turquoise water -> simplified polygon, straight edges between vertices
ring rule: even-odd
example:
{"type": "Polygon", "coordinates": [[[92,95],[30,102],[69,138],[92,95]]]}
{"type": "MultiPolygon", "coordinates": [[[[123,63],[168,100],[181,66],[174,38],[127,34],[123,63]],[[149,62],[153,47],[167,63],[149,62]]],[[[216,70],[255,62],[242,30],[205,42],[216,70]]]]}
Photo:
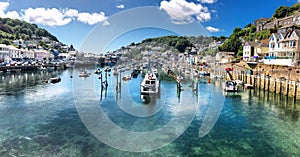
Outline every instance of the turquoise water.
{"type": "MultiPolygon", "coordinates": [[[[0,156],[300,156],[300,132],[299,111],[300,105],[285,97],[257,90],[247,90],[239,95],[226,96],[222,105],[220,116],[216,123],[206,136],[199,138],[199,131],[212,100],[216,100],[224,98],[219,95],[221,82],[215,81],[207,85],[205,78],[199,80],[198,96],[189,88],[190,82],[182,83],[183,90],[179,96],[176,92],[176,83],[162,80],[161,84],[164,89],[159,97],[152,100],[153,104],[148,104],[139,97],[139,84],[142,78],[133,79],[127,82],[121,81],[122,88],[120,93],[116,96],[115,89],[116,76],[108,76],[109,85],[107,91],[103,91],[101,99],[101,90],[98,75],[94,75],[92,69],[90,78],[78,78],[79,70],[67,70],[52,72],[29,72],[18,74],[0,74],[0,156]],[[81,120],[74,101],[74,88],[84,89],[89,83],[93,83],[95,96],[99,101],[99,105],[111,120],[120,127],[131,131],[144,132],[156,130],[168,124],[177,114],[177,106],[181,105],[188,106],[183,100],[190,99],[198,103],[196,113],[187,128],[176,140],[161,148],[145,152],[132,152],[119,150],[109,146],[100,141],[89,131],[81,120]],[[126,106],[121,106],[116,103],[123,100],[136,102],[128,109],[136,108],[141,109],[140,113],[150,113],[150,117],[138,117],[125,112],[126,106]],[[46,79],[57,76],[61,77],[62,81],[56,84],[45,83],[46,79]],[[130,92],[130,99],[125,95],[130,92]]],[[[91,102],[86,101],[87,105],[91,102]]]]}

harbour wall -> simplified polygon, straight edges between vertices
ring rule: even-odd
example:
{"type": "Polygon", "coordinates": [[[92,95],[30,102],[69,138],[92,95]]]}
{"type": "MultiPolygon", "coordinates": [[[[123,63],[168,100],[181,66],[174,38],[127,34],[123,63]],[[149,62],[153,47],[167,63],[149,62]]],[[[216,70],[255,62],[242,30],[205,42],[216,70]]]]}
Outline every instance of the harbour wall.
{"type": "Polygon", "coordinates": [[[290,67],[280,66],[268,65],[258,64],[254,66],[246,66],[242,64],[227,64],[215,67],[217,69],[211,69],[211,71],[218,75],[222,75],[226,80],[230,80],[231,78],[235,80],[242,80],[246,84],[251,84],[256,89],[262,90],[266,92],[270,92],[279,94],[283,96],[291,97],[295,99],[300,99],[300,67],[290,67]],[[233,71],[226,72],[225,69],[227,67],[233,67],[233,71]]]}

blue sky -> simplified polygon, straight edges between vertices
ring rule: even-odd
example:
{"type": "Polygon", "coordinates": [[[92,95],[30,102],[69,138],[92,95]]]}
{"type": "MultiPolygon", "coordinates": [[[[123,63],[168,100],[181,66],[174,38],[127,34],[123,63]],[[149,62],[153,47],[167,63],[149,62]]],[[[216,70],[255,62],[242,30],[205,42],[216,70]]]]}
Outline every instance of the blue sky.
{"type": "MultiPolygon", "coordinates": [[[[163,14],[166,14],[165,20],[177,26],[188,24],[192,22],[196,22],[203,26],[208,31],[210,35],[218,36],[222,35],[229,36],[235,27],[243,27],[249,23],[253,23],[254,20],[261,17],[271,17],[276,9],[282,5],[290,6],[298,2],[295,0],[219,0],[131,0],[0,0],[0,17],[6,17],[18,19],[37,24],[40,27],[44,28],[57,37],[62,42],[68,45],[74,44],[76,49],[80,49],[92,30],[101,26],[114,26],[109,22],[110,18],[127,10],[133,9],[138,7],[153,6],[157,7],[163,14]]],[[[124,32],[120,37],[115,38],[115,44],[110,44],[108,50],[112,50],[132,42],[138,42],[147,37],[154,37],[162,35],[166,35],[177,34],[172,31],[147,27],[144,29],[135,29],[136,31],[128,29],[128,32],[124,32]]],[[[120,19],[120,23],[124,25],[126,21],[133,22],[133,18],[127,17],[120,19]]],[[[145,23],[151,21],[159,25],[155,17],[151,17],[152,19],[145,19],[145,23]]],[[[105,36],[99,35],[99,43],[105,36]]],[[[147,15],[141,12],[137,12],[142,16],[147,15]]],[[[123,26],[118,26],[117,29],[123,26]]]]}

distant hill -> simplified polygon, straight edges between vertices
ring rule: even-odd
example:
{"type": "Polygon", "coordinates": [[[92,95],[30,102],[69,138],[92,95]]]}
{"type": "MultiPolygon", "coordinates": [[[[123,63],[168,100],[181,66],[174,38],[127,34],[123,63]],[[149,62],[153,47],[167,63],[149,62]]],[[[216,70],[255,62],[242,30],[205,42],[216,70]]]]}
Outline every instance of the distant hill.
{"type": "Polygon", "coordinates": [[[182,53],[188,51],[190,51],[192,47],[196,48],[196,49],[201,51],[203,55],[208,55],[206,54],[215,55],[216,52],[208,49],[210,43],[214,41],[215,40],[219,41],[220,39],[225,40],[225,37],[223,36],[219,38],[215,37],[206,37],[200,36],[196,37],[192,36],[190,37],[176,36],[163,36],[161,37],[153,38],[149,38],[145,39],[139,43],[132,43],[126,47],[122,47],[118,50],[116,51],[128,50],[128,52],[127,56],[132,57],[130,58],[140,59],[142,56],[141,52],[146,51],[164,52],[175,53],[182,53]],[[127,48],[130,47],[129,49],[127,48]]]}
{"type": "Polygon", "coordinates": [[[38,39],[42,37],[46,37],[52,41],[56,41],[59,42],[57,38],[46,30],[42,28],[40,28],[35,24],[31,24],[24,21],[22,21],[15,19],[4,18],[0,18],[0,43],[5,44],[12,44],[12,41],[18,39],[29,40],[38,39]]]}

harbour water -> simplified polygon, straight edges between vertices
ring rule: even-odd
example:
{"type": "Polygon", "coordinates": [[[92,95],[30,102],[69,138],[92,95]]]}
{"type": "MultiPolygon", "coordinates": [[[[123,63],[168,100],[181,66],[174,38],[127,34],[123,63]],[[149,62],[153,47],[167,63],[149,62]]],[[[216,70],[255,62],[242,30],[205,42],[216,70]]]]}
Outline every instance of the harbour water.
{"type": "MultiPolygon", "coordinates": [[[[18,74],[0,74],[0,156],[123,156],[252,156],[300,156],[300,101],[295,103],[287,98],[282,96],[257,90],[246,90],[239,95],[227,96],[220,96],[221,88],[221,81],[212,81],[209,85],[204,77],[199,80],[198,95],[192,92],[189,86],[191,82],[186,82],[182,84],[184,90],[178,96],[175,82],[162,81],[160,85],[164,88],[161,93],[161,97],[153,99],[154,104],[148,104],[140,99],[139,90],[141,77],[127,81],[121,81],[121,93],[117,94],[115,89],[116,85],[116,76],[108,76],[108,89],[101,94],[99,75],[93,74],[95,69],[87,70],[92,74],[88,78],[78,78],[80,70],[73,70],[42,72],[25,72],[18,74]],[[187,99],[197,102],[196,112],[186,130],[176,139],[165,146],[154,150],[143,152],[135,152],[123,151],[109,146],[99,140],[90,132],[82,121],[75,102],[80,99],[74,97],[74,89],[84,89],[93,81],[93,92],[103,110],[114,123],[124,129],[140,132],[153,131],[166,125],[176,116],[177,110],[176,106],[180,105],[184,107],[190,104],[184,104],[187,99]],[[222,106],[220,115],[216,123],[206,136],[199,138],[199,129],[205,119],[205,114],[213,100],[224,100],[222,106]],[[123,110],[135,108],[139,108],[141,113],[148,113],[148,117],[137,117],[123,110]],[[44,82],[51,77],[61,77],[61,82],[54,84],[44,82]],[[130,100],[135,102],[135,106],[120,106],[117,102],[130,100]]],[[[85,101],[84,96],[79,101],[85,101]]],[[[130,143],[122,143],[127,146],[130,143]]],[[[86,101],[87,106],[90,101],[86,101]]]]}

